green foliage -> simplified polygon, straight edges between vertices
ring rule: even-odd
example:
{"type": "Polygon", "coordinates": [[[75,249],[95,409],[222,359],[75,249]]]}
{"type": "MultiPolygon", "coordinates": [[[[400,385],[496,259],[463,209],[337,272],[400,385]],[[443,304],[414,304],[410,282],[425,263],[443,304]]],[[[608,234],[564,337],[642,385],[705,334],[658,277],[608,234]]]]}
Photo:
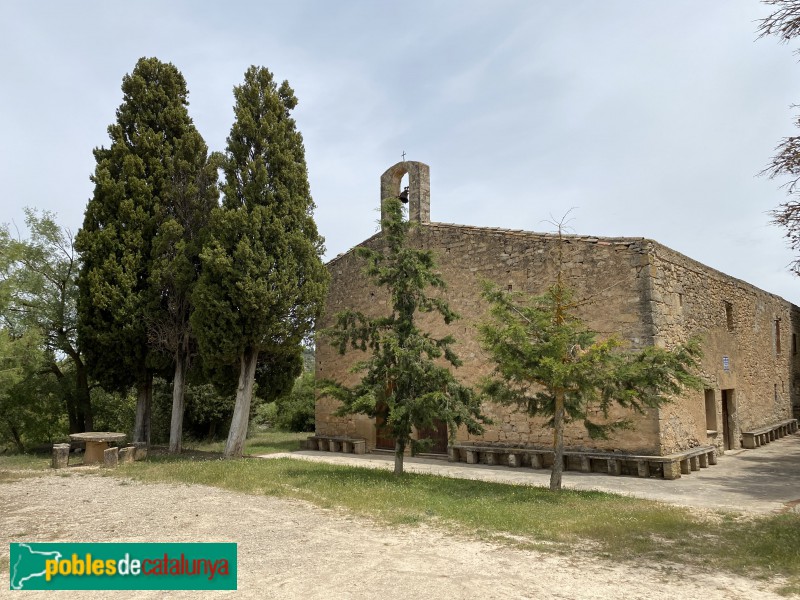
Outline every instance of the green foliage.
{"type": "Polygon", "coordinates": [[[252,424],[262,429],[269,429],[275,427],[277,422],[277,404],[274,402],[263,402],[256,407],[253,417],[252,424]]]}
{"type": "Polygon", "coordinates": [[[51,375],[39,372],[49,359],[41,347],[41,338],[35,330],[30,330],[19,336],[14,336],[6,329],[0,329],[0,445],[12,446],[21,452],[34,444],[51,441],[67,432],[65,420],[59,416],[63,414],[57,379],[51,375]]]}
{"type": "Polygon", "coordinates": [[[314,431],[315,423],[315,389],[316,379],[313,371],[307,371],[296,380],[291,392],[277,398],[275,402],[276,414],[274,424],[277,428],[288,431],[307,432],[314,431]]]}
{"type": "Polygon", "coordinates": [[[123,432],[131,436],[134,428],[134,421],[137,399],[135,389],[129,388],[123,392],[108,392],[98,386],[91,389],[92,402],[95,412],[96,431],[104,431],[123,432]]]}
{"type": "Polygon", "coordinates": [[[179,264],[183,255],[177,247],[183,224],[178,215],[179,197],[196,183],[191,177],[209,176],[201,164],[199,176],[185,163],[202,160],[204,146],[189,117],[186,83],[182,75],[173,65],[154,58],[142,58],[122,82],[123,100],[117,112],[117,121],[108,127],[111,147],[95,149],[94,193],[87,206],[83,225],[75,241],[83,262],[78,281],[78,330],[90,372],[108,389],[124,390],[147,377],[147,369],[155,364],[148,345],[148,324],[165,320],[162,291],[166,281],[181,281],[185,265],[170,263],[169,254],[174,254],[179,264]],[[154,273],[152,261],[154,257],[162,262],[154,273]]]}
{"type": "Polygon", "coordinates": [[[237,399],[226,455],[241,455],[248,419],[253,368],[261,353],[279,362],[288,354],[293,357],[301,341],[309,335],[322,308],[327,289],[328,275],[322,263],[323,242],[312,216],[314,206],[310,193],[302,139],[290,114],[298,102],[287,82],[277,86],[271,73],[265,68],[251,67],[245,74],[244,83],[234,89],[236,118],[229,135],[226,154],[221,164],[225,176],[222,207],[214,210],[211,216],[210,237],[201,254],[202,273],[193,294],[196,309],[191,319],[204,359],[210,366],[227,365],[239,368],[239,387],[243,392],[237,399]]]}
{"type": "Polygon", "coordinates": [[[244,83],[234,89],[236,120],[229,135],[227,152],[222,164],[225,177],[223,206],[212,213],[212,239],[202,252],[203,272],[196,293],[197,313],[193,320],[205,357],[214,357],[224,364],[236,364],[246,350],[268,351],[296,345],[310,332],[325,295],[328,277],[320,258],[324,249],[312,216],[314,205],[310,195],[302,140],[289,113],[298,103],[286,81],[278,89],[268,69],[252,67],[246,72],[244,83]]]}
{"type": "Polygon", "coordinates": [[[40,213],[32,209],[26,209],[26,224],[29,234],[27,239],[13,239],[7,226],[0,227],[0,296],[5,304],[2,313],[3,325],[18,334],[23,331],[34,330],[42,333],[42,343],[48,357],[43,367],[49,370],[49,376],[58,378],[65,391],[65,406],[71,432],[93,429],[92,409],[89,396],[89,384],[82,352],[77,341],[77,275],[79,266],[71,233],[57,225],[54,214],[48,212],[40,213]]]}
{"type": "MultiPolygon", "coordinates": [[[[576,304],[570,290],[559,281],[540,296],[530,297],[500,290],[490,284],[485,284],[483,296],[491,305],[490,319],[479,327],[482,346],[495,365],[494,377],[487,379],[482,386],[485,394],[500,403],[518,405],[530,415],[548,417],[556,437],[556,465],[561,465],[560,456],[563,452],[563,428],[566,423],[582,422],[591,436],[604,438],[613,430],[631,427],[627,419],[608,420],[611,407],[615,405],[638,412],[663,404],[686,388],[698,389],[703,385],[696,373],[701,353],[697,339],[669,350],[650,345],[638,351],[626,351],[616,337],[598,341],[595,335],[575,313],[576,304]],[[598,409],[604,418],[601,422],[590,420],[590,409],[598,409]]],[[[551,488],[560,489],[560,471],[554,466],[551,488]]]]}
{"type": "Polygon", "coordinates": [[[427,288],[444,289],[446,284],[436,272],[432,252],[408,247],[405,241],[412,223],[403,220],[402,205],[398,199],[385,199],[384,204],[385,218],[382,222],[384,250],[358,248],[357,253],[368,263],[364,271],[376,285],[388,288],[393,311],[387,316],[373,318],[350,309],[336,315],[336,324],[325,333],[341,354],[352,348],[371,352],[370,358],[357,364],[355,370],[364,374],[359,384],[351,388],[330,380],[323,382],[320,393],[336,398],[342,403],[338,414],[362,413],[374,417],[383,406],[387,408],[386,427],[396,440],[396,472],[402,472],[402,454],[409,443],[415,452],[418,444],[411,438],[412,428],[423,429],[432,428],[437,420],[446,422],[453,437],[458,426],[464,426],[472,433],[480,433],[485,419],[481,412],[479,399],[471,389],[459,383],[448,368],[441,364],[442,360],[455,368],[462,364],[452,348],[455,341],[451,336],[436,338],[418,328],[415,319],[418,312],[436,312],[448,324],[458,317],[444,300],[427,294],[427,288]]]}

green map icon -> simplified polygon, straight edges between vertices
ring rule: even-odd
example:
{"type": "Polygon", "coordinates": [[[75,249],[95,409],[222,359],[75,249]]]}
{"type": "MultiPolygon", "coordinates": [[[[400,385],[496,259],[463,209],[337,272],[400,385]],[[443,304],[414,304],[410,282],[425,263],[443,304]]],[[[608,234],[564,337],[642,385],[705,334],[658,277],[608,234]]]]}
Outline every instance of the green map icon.
{"type": "Polygon", "coordinates": [[[44,582],[45,574],[45,561],[50,560],[59,560],[63,557],[59,551],[41,551],[33,549],[30,544],[20,543],[10,545],[10,586],[12,590],[35,589],[46,589],[40,584],[44,582]]]}

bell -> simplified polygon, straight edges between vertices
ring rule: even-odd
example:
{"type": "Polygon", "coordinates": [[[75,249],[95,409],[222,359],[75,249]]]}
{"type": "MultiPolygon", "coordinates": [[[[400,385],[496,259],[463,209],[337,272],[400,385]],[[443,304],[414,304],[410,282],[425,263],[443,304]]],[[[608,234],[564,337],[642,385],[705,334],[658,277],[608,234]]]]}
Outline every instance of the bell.
{"type": "Polygon", "coordinates": [[[409,189],[407,185],[401,193],[400,192],[399,199],[400,199],[402,203],[407,204],[409,201],[409,189]]]}

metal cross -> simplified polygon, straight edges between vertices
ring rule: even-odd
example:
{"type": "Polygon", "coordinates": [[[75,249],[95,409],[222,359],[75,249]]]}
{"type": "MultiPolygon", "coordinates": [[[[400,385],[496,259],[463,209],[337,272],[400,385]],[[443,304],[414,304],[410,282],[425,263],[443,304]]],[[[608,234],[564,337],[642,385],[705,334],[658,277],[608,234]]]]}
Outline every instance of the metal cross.
{"type": "Polygon", "coordinates": [[[405,151],[403,151],[402,156],[403,162],[405,162],[405,158],[406,154],[405,151]]]}

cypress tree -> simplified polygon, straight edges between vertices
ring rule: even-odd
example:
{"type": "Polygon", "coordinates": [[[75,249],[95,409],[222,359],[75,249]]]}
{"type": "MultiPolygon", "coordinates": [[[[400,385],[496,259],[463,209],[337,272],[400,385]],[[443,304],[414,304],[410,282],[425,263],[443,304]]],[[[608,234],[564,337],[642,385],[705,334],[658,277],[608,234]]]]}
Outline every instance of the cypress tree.
{"type": "Polygon", "coordinates": [[[202,271],[193,295],[195,308],[190,322],[197,336],[204,362],[220,365],[235,365],[239,371],[234,412],[224,453],[226,457],[241,456],[245,442],[257,365],[260,356],[280,356],[295,352],[302,340],[308,336],[321,311],[327,288],[328,274],[321,261],[324,240],[318,233],[312,214],[314,206],[310,193],[302,138],[290,113],[298,103],[293,91],[286,80],[279,87],[268,69],[254,66],[247,69],[243,84],[235,87],[235,121],[231,129],[222,166],[224,174],[222,206],[214,211],[211,218],[209,241],[201,254],[202,271]]]}
{"type": "Polygon", "coordinates": [[[186,82],[176,67],[153,58],[142,58],[122,81],[123,101],[117,111],[117,121],[107,128],[112,145],[95,149],[94,193],[87,206],[83,226],[76,237],[76,246],[81,254],[82,266],[78,282],[79,335],[90,373],[109,389],[122,389],[136,384],[138,396],[134,440],[148,443],[153,368],[164,365],[148,343],[151,324],[166,321],[160,274],[153,279],[153,245],[161,227],[174,211],[176,184],[181,175],[181,155],[192,149],[201,156],[206,150],[189,117],[186,82]]]}

